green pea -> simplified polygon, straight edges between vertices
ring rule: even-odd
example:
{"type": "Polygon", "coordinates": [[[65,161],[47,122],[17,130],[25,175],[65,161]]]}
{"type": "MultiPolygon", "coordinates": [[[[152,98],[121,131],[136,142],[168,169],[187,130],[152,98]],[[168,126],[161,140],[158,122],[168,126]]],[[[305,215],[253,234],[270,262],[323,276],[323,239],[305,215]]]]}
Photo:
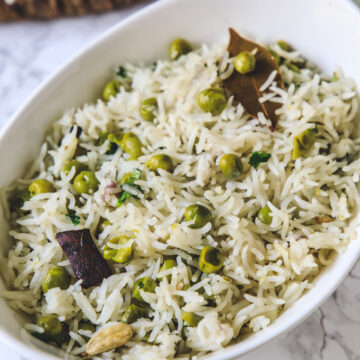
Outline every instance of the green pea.
{"type": "Polygon", "coordinates": [[[298,140],[297,137],[294,137],[293,142],[293,148],[292,159],[295,160],[303,155],[306,151],[303,149],[298,140]]]}
{"type": "Polygon", "coordinates": [[[86,321],[82,321],[81,323],[80,321],[78,328],[79,330],[90,331],[92,333],[93,333],[97,330],[96,329],[95,325],[90,322],[86,321]]]}
{"type": "Polygon", "coordinates": [[[224,176],[230,179],[237,179],[241,174],[243,170],[242,162],[241,161],[240,157],[234,154],[226,154],[221,157],[219,162],[219,166],[224,176]]]}
{"type": "Polygon", "coordinates": [[[146,163],[145,166],[149,168],[151,170],[155,172],[159,169],[162,169],[168,172],[172,172],[173,170],[173,163],[171,157],[165,154],[155,154],[157,155],[153,155],[146,163]]]}
{"type": "Polygon", "coordinates": [[[126,133],[125,133],[121,141],[121,149],[125,152],[129,154],[129,160],[137,160],[138,157],[142,155],[142,144],[139,139],[134,133],[130,132],[126,133]]]}
{"type": "Polygon", "coordinates": [[[43,334],[50,336],[56,336],[60,334],[63,330],[63,328],[62,324],[56,316],[47,316],[43,317],[40,317],[36,324],[44,329],[44,333],[43,334]]]}
{"type": "Polygon", "coordinates": [[[182,314],[182,318],[183,320],[186,324],[187,325],[191,327],[196,327],[203,318],[203,317],[196,314],[192,312],[183,312],[182,314]]]}
{"type": "Polygon", "coordinates": [[[140,290],[142,290],[146,292],[154,293],[157,286],[157,284],[152,278],[148,277],[144,277],[137,280],[134,286],[133,292],[133,296],[136,300],[140,301],[144,301],[141,295],[140,290]]]}
{"type": "Polygon", "coordinates": [[[236,57],[234,61],[234,64],[235,70],[241,74],[246,74],[251,72],[254,71],[256,64],[256,59],[254,55],[250,52],[248,51],[244,51],[239,53],[236,57]]]}
{"type": "Polygon", "coordinates": [[[219,271],[223,266],[223,257],[220,252],[220,251],[213,247],[209,246],[205,246],[201,251],[199,259],[199,268],[202,272],[207,273],[214,273],[219,271]]]}
{"type": "Polygon", "coordinates": [[[275,62],[276,62],[277,65],[280,65],[281,61],[281,59],[279,55],[276,51],[272,50],[269,50],[269,51],[273,57],[275,62]]]}
{"type": "Polygon", "coordinates": [[[47,180],[43,179],[38,179],[34,181],[33,181],[28,188],[31,197],[43,193],[48,193],[56,191],[52,183],[47,180]]]}
{"type": "Polygon", "coordinates": [[[41,333],[33,333],[34,336],[43,341],[48,342],[55,342],[59,346],[68,339],[68,329],[67,325],[60,322],[56,316],[51,315],[49,316],[45,316],[41,318],[37,321],[37,325],[43,328],[45,332],[41,333]]]}
{"type": "MultiPolygon", "coordinates": [[[[175,267],[177,266],[177,262],[176,261],[172,259],[167,259],[169,260],[165,260],[162,266],[160,267],[159,272],[158,279],[162,279],[164,277],[161,274],[161,272],[175,267]]],[[[172,281],[171,280],[171,276],[170,274],[166,276],[168,282],[172,281]]]]}
{"type": "Polygon", "coordinates": [[[144,100],[140,107],[140,114],[142,118],[146,121],[151,122],[155,119],[158,108],[157,99],[154,97],[144,100]]]}
{"type": "Polygon", "coordinates": [[[315,143],[318,131],[318,130],[315,126],[315,128],[305,130],[294,138],[294,145],[292,157],[294,161],[295,160],[299,157],[301,156],[305,156],[307,151],[311,148],[314,143],[315,143]]]}
{"type": "Polygon", "coordinates": [[[172,60],[176,60],[181,56],[186,54],[192,51],[192,47],[190,43],[184,39],[180,38],[174,40],[171,44],[169,48],[169,58],[172,60]]]}
{"type": "Polygon", "coordinates": [[[201,228],[209,222],[211,221],[211,213],[209,209],[204,206],[198,204],[194,204],[187,207],[184,214],[184,217],[187,222],[193,221],[193,224],[189,225],[190,228],[192,228],[196,229],[201,228]]]}
{"type": "Polygon", "coordinates": [[[125,244],[129,242],[130,238],[125,235],[121,235],[111,239],[105,246],[103,251],[103,255],[104,259],[109,260],[111,260],[118,263],[124,263],[130,260],[132,255],[132,247],[131,245],[118,249],[111,248],[108,244],[125,244]]]}
{"type": "Polygon", "coordinates": [[[116,96],[116,95],[120,90],[121,83],[118,81],[116,80],[114,80],[107,83],[103,90],[103,98],[105,101],[109,101],[111,97],[116,96]]]}
{"type": "Polygon", "coordinates": [[[98,142],[97,140],[97,145],[100,146],[107,140],[109,140],[108,146],[107,147],[106,154],[114,154],[118,148],[118,147],[120,144],[120,140],[117,135],[107,132],[102,132],[99,137],[98,142]]]}
{"type": "Polygon", "coordinates": [[[79,194],[85,193],[89,194],[93,194],[98,188],[99,183],[94,173],[90,171],[82,171],[75,177],[73,185],[74,186],[74,190],[79,194]]]}
{"type": "Polygon", "coordinates": [[[124,313],[121,318],[121,321],[125,323],[130,324],[134,322],[140,318],[144,317],[148,314],[147,313],[146,309],[135,304],[131,304],[124,313]]]}
{"type": "Polygon", "coordinates": [[[265,206],[261,209],[260,209],[257,215],[257,218],[263,223],[267,225],[269,225],[272,223],[272,219],[273,219],[271,215],[271,211],[269,207],[267,206],[265,206]]]}
{"type": "Polygon", "coordinates": [[[308,129],[303,132],[300,135],[302,136],[297,136],[298,140],[298,141],[303,148],[307,150],[314,144],[318,132],[317,128],[311,128],[313,129],[308,129]]]}
{"type": "Polygon", "coordinates": [[[64,267],[56,266],[48,271],[44,278],[42,282],[42,289],[43,293],[46,293],[50,289],[58,287],[63,290],[67,289],[69,287],[71,279],[69,274],[64,267]]]}
{"type": "Polygon", "coordinates": [[[285,51],[289,52],[293,50],[292,46],[286,42],[282,40],[278,40],[277,43],[280,48],[285,51]]]}
{"type": "Polygon", "coordinates": [[[74,166],[75,169],[75,175],[79,174],[82,171],[87,170],[87,166],[83,163],[80,162],[76,160],[71,160],[67,162],[66,162],[63,168],[63,171],[65,175],[68,175],[70,171],[74,166]]]}
{"type": "Polygon", "coordinates": [[[227,103],[227,99],[224,90],[217,88],[210,88],[204,90],[199,93],[197,100],[199,106],[203,111],[211,113],[213,115],[219,115],[224,109],[227,103]]]}

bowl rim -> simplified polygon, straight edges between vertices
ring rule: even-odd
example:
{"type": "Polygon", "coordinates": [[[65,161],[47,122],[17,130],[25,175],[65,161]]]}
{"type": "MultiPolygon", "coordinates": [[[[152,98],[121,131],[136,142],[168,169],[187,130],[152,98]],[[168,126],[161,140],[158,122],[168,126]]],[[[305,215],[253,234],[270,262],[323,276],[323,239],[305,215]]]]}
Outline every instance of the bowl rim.
{"type": "MultiPolygon", "coordinates": [[[[182,1],[190,1],[188,0],[159,0],[146,5],[113,25],[108,29],[90,41],[54,71],[44,80],[34,90],[0,129],[0,143],[3,141],[9,131],[14,125],[19,117],[26,113],[38,96],[45,91],[48,86],[59,79],[73,64],[85,54],[90,51],[107,38],[123,29],[134,22],[138,22],[141,18],[149,16],[160,9],[174,4],[178,5],[182,1]]],[[[335,278],[327,293],[321,297],[319,297],[309,306],[310,310],[294,315],[290,321],[284,322],[273,331],[257,338],[251,343],[245,345],[239,352],[238,348],[241,342],[236,343],[224,348],[221,352],[221,360],[228,360],[234,359],[241,355],[242,356],[274,339],[288,331],[293,329],[318,309],[332,294],[348,274],[357,261],[360,254],[360,243],[359,245],[359,251],[355,251],[350,261],[343,272],[335,278]]],[[[7,332],[4,328],[0,327],[0,341],[11,349],[22,355],[28,356],[42,360],[59,360],[60,357],[45,352],[32,344],[23,341],[7,332]]],[[[332,0],[343,6],[360,20],[360,7],[352,0],[332,0]]],[[[218,359],[220,352],[218,351],[213,354],[206,355],[206,359],[213,360],[218,359]]],[[[352,242],[360,241],[358,234],[358,238],[352,242]]],[[[302,297],[296,301],[301,301],[302,297]]]]}

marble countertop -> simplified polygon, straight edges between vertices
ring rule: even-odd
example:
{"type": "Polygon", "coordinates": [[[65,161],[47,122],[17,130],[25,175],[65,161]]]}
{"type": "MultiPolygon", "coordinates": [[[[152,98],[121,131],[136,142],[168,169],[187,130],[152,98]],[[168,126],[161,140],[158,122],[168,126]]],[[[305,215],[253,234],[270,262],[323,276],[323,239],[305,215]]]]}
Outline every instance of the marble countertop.
{"type": "MultiPolygon", "coordinates": [[[[65,19],[48,22],[30,22],[0,25],[0,127],[4,125],[15,111],[44,79],[66,61],[83,46],[117,22],[137,10],[140,6],[97,16],[88,16],[77,19],[65,19]]],[[[243,356],[242,360],[272,359],[281,360],[360,360],[360,260],[339,288],[323,305],[298,327],[247,355],[243,356]]],[[[15,351],[0,343],[0,358],[11,360],[27,360],[15,351]]]]}

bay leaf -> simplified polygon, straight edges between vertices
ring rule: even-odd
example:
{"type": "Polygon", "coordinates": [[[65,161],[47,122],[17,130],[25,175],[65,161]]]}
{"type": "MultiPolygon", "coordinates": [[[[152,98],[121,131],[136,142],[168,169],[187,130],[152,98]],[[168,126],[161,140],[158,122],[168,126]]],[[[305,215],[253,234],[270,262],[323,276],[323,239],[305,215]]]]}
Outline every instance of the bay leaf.
{"type": "Polygon", "coordinates": [[[267,92],[260,91],[260,88],[274,70],[277,72],[274,80],[279,88],[284,88],[283,82],[278,65],[270,52],[266,49],[258,44],[240,36],[234,29],[230,28],[230,39],[227,50],[232,58],[243,51],[252,51],[257,48],[256,56],[256,65],[255,70],[247,74],[241,74],[234,70],[231,76],[224,80],[223,83],[225,89],[229,95],[233,95],[235,100],[243,105],[245,109],[251,116],[256,117],[259,112],[263,112],[266,118],[270,119],[272,125],[270,130],[274,130],[278,122],[278,117],[275,112],[282,104],[269,101],[262,103],[258,100],[267,92]]]}

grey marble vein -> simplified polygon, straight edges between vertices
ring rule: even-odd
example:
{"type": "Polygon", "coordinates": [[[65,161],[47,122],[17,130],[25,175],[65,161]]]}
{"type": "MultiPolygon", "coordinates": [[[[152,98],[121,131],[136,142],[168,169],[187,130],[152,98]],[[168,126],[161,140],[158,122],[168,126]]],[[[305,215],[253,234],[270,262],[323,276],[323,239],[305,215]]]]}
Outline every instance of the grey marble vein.
{"type": "MultiPolygon", "coordinates": [[[[0,25],[0,127],[6,123],[11,116],[42,81],[66,61],[85,44],[92,40],[112,25],[137,9],[133,8],[99,16],[89,16],[79,19],[68,19],[36,23],[27,22],[23,23],[0,25]]],[[[280,360],[360,360],[360,262],[358,262],[336,292],[329,298],[325,304],[298,327],[274,340],[249,354],[245,355],[240,359],[245,360],[273,359],[280,360]]],[[[0,342],[0,359],[27,360],[0,342]]]]}

